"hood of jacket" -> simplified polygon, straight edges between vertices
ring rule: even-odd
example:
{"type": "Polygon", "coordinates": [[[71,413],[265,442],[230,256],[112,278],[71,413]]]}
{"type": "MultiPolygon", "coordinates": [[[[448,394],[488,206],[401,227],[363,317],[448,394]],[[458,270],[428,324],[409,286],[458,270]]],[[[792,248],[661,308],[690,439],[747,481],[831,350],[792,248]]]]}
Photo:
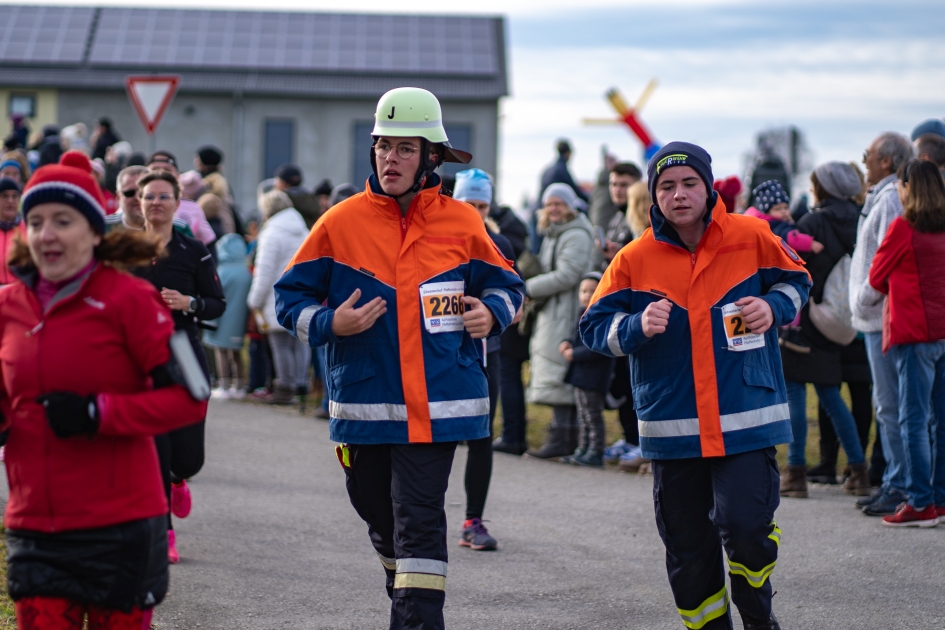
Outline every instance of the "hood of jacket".
{"type": "Polygon", "coordinates": [[[277,231],[289,236],[300,236],[304,238],[309,232],[304,219],[300,213],[294,208],[286,208],[269,217],[264,224],[262,229],[273,232],[277,231]]]}
{"type": "Polygon", "coordinates": [[[584,213],[578,212],[576,217],[567,223],[559,224],[551,224],[542,232],[545,237],[551,238],[555,238],[570,230],[579,229],[586,231],[589,235],[594,236],[594,228],[584,213]]]}
{"type": "Polygon", "coordinates": [[[246,244],[242,236],[232,233],[223,236],[216,244],[219,265],[228,264],[246,264],[246,244]]]}

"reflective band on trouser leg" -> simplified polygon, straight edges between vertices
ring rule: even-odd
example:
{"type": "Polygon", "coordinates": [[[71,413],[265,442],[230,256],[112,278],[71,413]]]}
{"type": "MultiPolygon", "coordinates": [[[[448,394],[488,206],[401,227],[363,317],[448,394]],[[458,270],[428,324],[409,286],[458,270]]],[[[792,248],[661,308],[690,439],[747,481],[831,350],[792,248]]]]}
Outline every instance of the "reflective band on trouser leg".
{"type": "Polygon", "coordinates": [[[418,588],[432,590],[445,591],[447,566],[446,562],[437,560],[417,558],[398,558],[396,562],[396,574],[394,584],[394,589],[418,588]]]}
{"type": "Polygon", "coordinates": [[[782,531],[777,525],[775,521],[772,521],[771,525],[773,529],[772,533],[768,535],[768,538],[774,541],[779,548],[781,539],[782,531]]]}
{"type": "Polygon", "coordinates": [[[392,571],[396,570],[396,559],[390,558],[384,556],[378,552],[376,552],[381,562],[385,569],[392,571]]]}
{"type": "Polygon", "coordinates": [[[773,571],[776,564],[776,560],[759,571],[752,571],[742,564],[729,560],[730,573],[732,576],[739,575],[745,578],[752,587],[757,588],[761,588],[773,571]]]}
{"type": "Polygon", "coordinates": [[[678,609],[685,626],[694,630],[698,630],[704,627],[708,622],[721,617],[726,614],[728,606],[728,596],[726,588],[724,586],[719,592],[705,600],[697,609],[691,610],[678,609]]]}

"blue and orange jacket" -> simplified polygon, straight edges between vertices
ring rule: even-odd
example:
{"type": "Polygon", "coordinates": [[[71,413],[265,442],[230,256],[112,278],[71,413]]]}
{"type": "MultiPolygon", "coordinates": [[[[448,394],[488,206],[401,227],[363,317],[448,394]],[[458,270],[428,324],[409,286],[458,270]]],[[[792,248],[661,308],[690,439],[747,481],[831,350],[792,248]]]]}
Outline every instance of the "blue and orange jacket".
{"type": "Polygon", "coordinates": [[[419,191],[404,218],[395,200],[382,194],[373,175],[364,191],[333,207],[319,220],[275,286],[277,316],[282,326],[312,346],[327,344],[328,386],[331,440],[356,444],[394,444],[455,441],[488,437],[488,385],[481,358],[482,345],[455,323],[462,312],[461,295],[477,297],[490,309],[496,320],[495,335],[510,323],[522,302],[525,286],[493,244],[479,215],[468,205],[440,194],[439,184],[419,191]],[[331,332],[334,309],[350,297],[356,288],[362,292],[356,308],[379,296],[387,301],[387,310],[368,331],[340,339],[331,332]]]}
{"type": "Polygon", "coordinates": [[[607,270],[579,326],[587,347],[610,356],[628,355],[643,455],[655,459],[714,457],[740,453],[791,441],[792,437],[776,327],[790,323],[807,300],[811,282],[797,255],[763,223],[753,218],[726,213],[724,204],[713,194],[714,208],[706,217],[707,228],[694,254],[689,251],[655,205],[651,208],[651,228],[620,251],[607,270]],[[744,351],[729,350],[722,307],[748,296],[760,296],[770,305],[776,322],[764,335],[764,346],[744,351]],[[647,339],[642,330],[642,314],[647,305],[667,298],[672,304],[667,331],[647,339]]]}

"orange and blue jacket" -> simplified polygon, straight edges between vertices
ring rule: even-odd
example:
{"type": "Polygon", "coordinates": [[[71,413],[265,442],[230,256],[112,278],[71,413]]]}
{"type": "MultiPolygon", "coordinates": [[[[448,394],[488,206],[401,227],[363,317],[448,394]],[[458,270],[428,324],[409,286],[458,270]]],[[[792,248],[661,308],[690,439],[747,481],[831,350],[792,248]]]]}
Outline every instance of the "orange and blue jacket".
{"type": "Polygon", "coordinates": [[[331,440],[356,444],[393,444],[439,442],[478,439],[489,436],[489,402],[487,381],[482,360],[482,341],[472,339],[462,326],[462,296],[478,297],[496,317],[495,335],[510,324],[523,300],[524,285],[489,238],[481,218],[469,205],[440,194],[439,184],[420,190],[403,217],[396,201],[382,193],[372,175],[365,190],[332,208],[319,220],[275,286],[277,316],[281,325],[310,346],[327,345],[327,377],[331,440]],[[387,302],[387,310],[370,329],[341,339],[332,333],[333,311],[357,289],[362,290],[356,308],[379,296],[387,302]]]}
{"type": "Polygon", "coordinates": [[[807,300],[811,282],[797,254],[764,223],[741,215],[727,214],[723,203],[714,194],[705,232],[694,253],[689,252],[655,204],[650,211],[652,227],[621,250],[607,270],[579,325],[586,346],[610,356],[629,355],[633,398],[637,412],[643,456],[657,459],[727,456],[791,441],[792,437],[776,327],[790,323],[807,300]],[[775,324],[747,350],[739,351],[746,339],[730,312],[735,301],[748,296],[759,296],[771,306],[775,324]],[[666,332],[647,338],[642,331],[642,314],[646,306],[666,298],[672,305],[666,332]],[[723,322],[723,306],[728,314],[723,322]]]}

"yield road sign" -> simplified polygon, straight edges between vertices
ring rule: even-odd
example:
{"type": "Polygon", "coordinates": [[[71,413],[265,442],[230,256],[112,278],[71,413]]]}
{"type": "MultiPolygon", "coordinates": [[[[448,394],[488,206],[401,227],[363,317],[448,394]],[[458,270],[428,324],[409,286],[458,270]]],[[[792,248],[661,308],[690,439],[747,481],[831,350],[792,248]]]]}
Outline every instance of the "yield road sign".
{"type": "Polygon", "coordinates": [[[125,78],[126,91],[137,114],[149,135],[153,135],[176,92],[180,83],[180,75],[166,75],[164,76],[129,76],[125,78]]]}

